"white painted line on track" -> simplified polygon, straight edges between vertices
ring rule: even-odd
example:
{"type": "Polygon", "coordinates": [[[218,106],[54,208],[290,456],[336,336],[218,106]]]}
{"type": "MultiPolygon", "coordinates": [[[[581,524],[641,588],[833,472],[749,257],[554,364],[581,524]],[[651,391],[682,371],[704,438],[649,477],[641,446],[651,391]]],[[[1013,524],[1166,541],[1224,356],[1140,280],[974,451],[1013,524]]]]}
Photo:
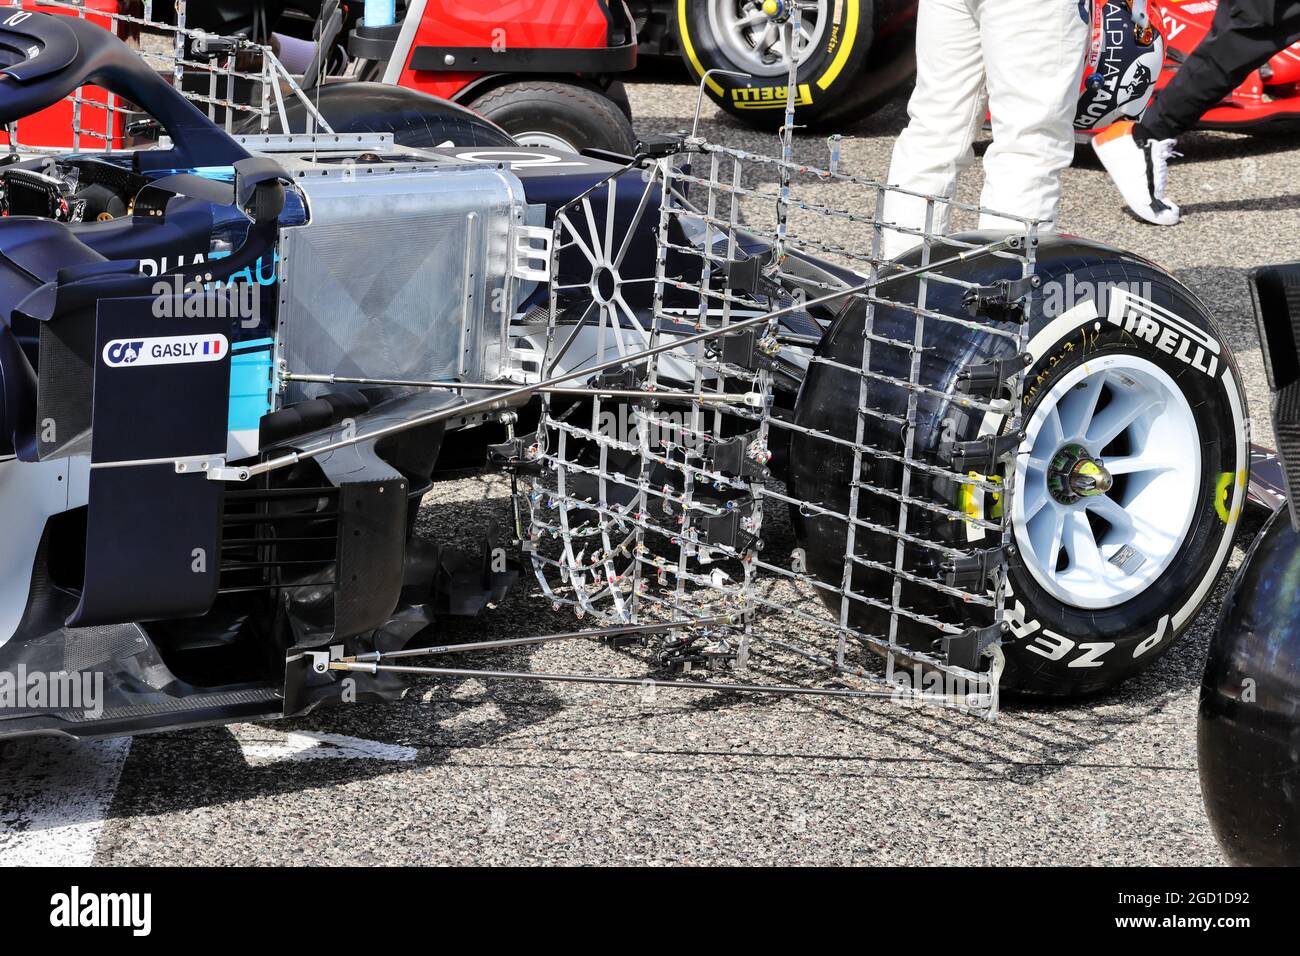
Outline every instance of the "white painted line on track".
{"type": "MultiPolygon", "coordinates": [[[[91,866],[131,745],[129,737],[93,742],[78,742],[60,738],[45,737],[13,741],[0,748],[0,866],[91,866]]],[[[240,724],[229,727],[250,766],[323,759],[359,759],[410,762],[419,755],[416,748],[336,734],[312,732],[283,732],[257,724],[240,724]]]]}
{"type": "Polygon", "coordinates": [[[131,746],[129,737],[91,742],[46,737],[13,741],[0,750],[0,866],[90,866],[131,746]]]}
{"type": "Polygon", "coordinates": [[[239,743],[248,764],[255,767],[277,762],[293,762],[321,759],[371,759],[400,762],[414,761],[418,753],[416,748],[379,742],[345,735],[316,732],[282,732],[263,725],[251,724],[239,724],[228,728],[239,743]]]}

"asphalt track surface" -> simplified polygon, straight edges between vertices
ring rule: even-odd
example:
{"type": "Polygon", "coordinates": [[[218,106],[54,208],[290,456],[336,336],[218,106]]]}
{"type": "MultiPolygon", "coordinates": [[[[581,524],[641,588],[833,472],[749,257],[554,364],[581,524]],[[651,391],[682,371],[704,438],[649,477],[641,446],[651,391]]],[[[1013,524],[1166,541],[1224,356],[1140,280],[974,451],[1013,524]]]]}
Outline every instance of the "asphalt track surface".
{"type": "MultiPolygon", "coordinates": [[[[1201,669],[1225,581],[1191,630],[1154,667],[1106,697],[1058,706],[1006,705],[997,723],[879,703],[664,692],[647,701],[638,689],[464,681],[418,682],[406,700],[394,705],[344,707],[292,722],[193,731],[82,745],[48,739],[0,744],[0,863],[201,864],[669,863],[800,864],[1214,864],[1222,861],[1201,809],[1195,760],[1195,709],[1201,669]]],[[[1268,442],[1266,390],[1243,271],[1255,264],[1300,257],[1300,153],[1289,139],[1199,133],[1185,138],[1170,184],[1187,220],[1171,230],[1142,225],[1125,213],[1102,170],[1084,162],[1066,172],[1062,221],[1069,231],[1138,251],[1169,269],[1198,293],[1216,315],[1241,364],[1259,441],[1268,442]]],[[[486,520],[507,515],[504,482],[464,477],[439,482],[425,501],[425,521],[469,544],[486,520]]],[[[480,623],[452,628],[448,640],[528,635],[571,629],[573,621],[523,588],[480,623]]],[[[882,178],[904,114],[901,102],[843,132],[845,167],[882,178]]],[[[627,656],[593,643],[505,655],[486,663],[542,671],[567,669],[637,674],[627,656]]],[[[695,97],[689,86],[646,84],[629,88],[641,133],[688,127],[695,97]]],[[[714,141],[771,153],[774,138],[743,128],[705,104],[701,130],[714,141]]],[[[800,158],[824,163],[824,139],[810,135],[799,142],[800,158]]],[[[980,186],[976,168],[960,194],[973,202],[980,186]]]]}

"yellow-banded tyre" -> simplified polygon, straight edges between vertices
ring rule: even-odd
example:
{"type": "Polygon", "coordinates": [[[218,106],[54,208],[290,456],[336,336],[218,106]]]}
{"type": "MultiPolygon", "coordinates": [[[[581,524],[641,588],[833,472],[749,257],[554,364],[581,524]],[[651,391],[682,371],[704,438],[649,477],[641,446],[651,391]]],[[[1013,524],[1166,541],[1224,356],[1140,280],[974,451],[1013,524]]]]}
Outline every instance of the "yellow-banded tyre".
{"type": "MultiPolygon", "coordinates": [[[[804,6],[794,52],[798,64],[796,98],[798,122],[808,126],[825,127],[871,113],[911,79],[915,67],[913,31],[916,4],[907,0],[819,0],[804,6]]],[[[756,127],[776,129],[782,124],[787,96],[789,61],[783,37],[792,12],[788,0],[676,0],[676,28],[683,57],[697,82],[707,71],[716,69],[747,74],[743,76],[714,74],[706,82],[706,93],[725,110],[756,127]]]]}

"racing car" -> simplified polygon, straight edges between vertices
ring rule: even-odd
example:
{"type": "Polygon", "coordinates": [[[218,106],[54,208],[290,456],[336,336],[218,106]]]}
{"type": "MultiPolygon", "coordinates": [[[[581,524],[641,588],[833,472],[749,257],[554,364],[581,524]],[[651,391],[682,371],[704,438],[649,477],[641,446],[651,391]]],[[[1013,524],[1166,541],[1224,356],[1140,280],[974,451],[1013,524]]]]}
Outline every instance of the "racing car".
{"type": "MultiPolygon", "coordinates": [[[[1075,127],[1083,137],[1098,132],[1119,119],[1138,119],[1152,98],[1157,98],[1192,52],[1207,36],[1219,6],[1217,0],[1125,0],[1094,4],[1092,37],[1083,80],[1083,98],[1092,101],[1091,108],[1078,114],[1075,127]]],[[[1290,129],[1300,117],[1300,43],[1279,51],[1225,99],[1202,115],[1197,128],[1243,132],[1261,132],[1290,129]]]]}
{"type": "Polygon", "coordinates": [[[1276,509],[1255,538],[1224,602],[1222,614],[1212,640],[1203,677],[1198,715],[1198,762],[1203,800],[1214,833],[1229,862],[1239,865],[1300,866],[1300,600],[1300,509],[1293,495],[1300,486],[1300,426],[1295,399],[1300,383],[1300,262],[1253,269],[1250,280],[1271,395],[1273,419],[1284,467],[1288,506],[1276,509]]]}
{"type": "MultiPolygon", "coordinates": [[[[509,131],[520,144],[565,149],[597,148],[626,153],[635,143],[628,100],[618,77],[635,67],[637,49],[634,25],[622,1],[574,0],[504,6],[491,0],[413,0],[396,4],[392,18],[366,16],[360,3],[323,2],[271,3],[260,1],[240,4],[248,18],[260,13],[263,19],[281,10],[306,14],[310,26],[298,58],[306,74],[318,63],[333,82],[343,78],[380,82],[433,95],[464,105],[509,131]]],[[[228,23],[209,26],[218,33],[229,33],[228,23]]]]}
{"type": "MultiPolygon", "coordinates": [[[[679,56],[693,80],[704,82],[707,95],[732,116],[757,128],[776,129],[783,119],[790,63],[779,37],[782,25],[789,20],[795,6],[790,0],[634,0],[629,4],[638,23],[642,53],[679,56]]],[[[915,70],[914,33],[916,0],[803,0],[800,4],[801,26],[795,45],[796,77],[794,85],[802,123],[819,128],[837,129],[875,111],[909,83],[915,70]]]]}
{"type": "MultiPolygon", "coordinates": [[[[273,50],[296,84],[308,89],[356,80],[422,92],[464,105],[510,131],[519,143],[567,149],[598,148],[625,153],[635,145],[627,96],[616,77],[634,67],[636,56],[634,26],[623,4],[591,0],[515,5],[504,20],[500,3],[426,0],[389,4],[385,17],[365,16],[365,3],[336,0],[245,0],[212,4],[142,0],[91,0],[87,3],[56,0],[29,0],[23,8],[85,19],[115,31],[150,54],[150,61],[191,93],[206,94],[219,122],[232,109],[240,125],[256,131],[258,122],[245,107],[264,93],[239,66],[259,45],[273,50]],[[236,76],[215,95],[208,74],[186,77],[187,65],[233,57],[236,76]],[[179,56],[161,52],[178,43],[179,56]]],[[[83,123],[72,102],[62,102],[27,122],[23,142],[54,148],[76,147],[79,135],[98,134],[110,146],[131,141],[131,118],[124,109],[103,129],[83,123]]],[[[106,102],[104,91],[91,87],[80,98],[97,106],[106,102]]]]}
{"type": "MultiPolygon", "coordinates": [[[[44,732],[89,737],[301,714],[321,705],[397,698],[414,669],[392,659],[476,648],[430,646],[443,616],[487,614],[526,569],[556,607],[572,606],[583,625],[567,638],[659,636],[651,666],[719,666],[715,681],[682,681],[656,671],[658,686],[894,697],[914,666],[913,698],[959,702],[960,694],[929,691],[933,675],[1050,697],[1102,692],[1168,651],[1206,600],[1229,554],[1248,479],[1246,408],[1231,350],[1196,296],[1151,262],[1082,239],[1020,231],[919,236],[915,251],[885,263],[868,199],[841,208],[791,197],[798,177],[861,198],[889,188],[843,172],[834,153],[824,170],[709,144],[690,133],[647,139],[627,161],[520,147],[490,122],[410,90],[400,104],[376,98],[364,130],[232,136],[109,32],[79,19],[17,10],[0,19],[0,122],[16,122],[92,82],[146,110],[165,135],[136,151],[10,156],[0,172],[6,216],[0,220],[0,510],[8,533],[0,565],[0,737],[44,732]],[[442,445],[488,420],[512,429],[520,407],[536,398],[545,405],[537,432],[515,435],[492,456],[519,484],[516,523],[506,538],[484,529],[481,554],[455,555],[416,516],[442,445]],[[764,627],[779,664],[816,662],[832,683],[815,689],[742,677],[766,665],[751,641],[764,627]],[[803,213],[854,228],[841,242],[796,241],[803,213]],[[96,707],[50,702],[54,688],[89,682],[96,707]],[[396,141],[417,119],[441,137],[429,150],[396,141]],[[779,218],[766,229],[744,204],[779,218]]],[[[642,683],[629,677],[489,672],[490,678],[642,683]]]]}
{"type": "MultiPolygon", "coordinates": [[[[797,45],[798,93],[806,122],[823,126],[849,123],[877,109],[907,85],[914,67],[913,38],[916,4],[891,0],[818,1],[802,3],[803,28],[797,45]]],[[[707,92],[723,109],[751,125],[773,127],[781,121],[787,55],[777,39],[780,24],[790,16],[794,3],[756,0],[641,0],[632,6],[642,26],[643,42],[659,39],[657,49],[676,39],[682,57],[696,80],[711,70],[726,71],[707,78],[707,92]]],[[[1152,94],[1162,90],[1210,29],[1219,0],[1098,0],[1080,5],[1085,17],[1091,10],[1092,30],[1083,82],[1105,90],[1106,109],[1080,115],[1079,131],[1086,135],[1123,116],[1136,117],[1152,94]],[[1135,9],[1142,21],[1140,29],[1146,57],[1129,54],[1128,24],[1135,9]]],[[[1300,43],[1282,50],[1245,80],[1230,97],[1203,115],[1200,128],[1248,132],[1291,127],[1300,116],[1300,43]]],[[[1026,16],[1033,16],[1032,5],[1026,5],[1026,16]]]]}
{"type": "MultiPolygon", "coordinates": [[[[1206,112],[1198,124],[1198,128],[1239,132],[1291,131],[1300,119],[1300,42],[1279,51],[1266,63],[1253,73],[1226,99],[1206,112]]],[[[1166,53],[1162,69],[1155,79],[1156,96],[1167,85],[1180,66],[1209,32],[1219,5],[1218,0],[1151,0],[1152,18],[1157,18],[1164,37],[1166,53]]]]}

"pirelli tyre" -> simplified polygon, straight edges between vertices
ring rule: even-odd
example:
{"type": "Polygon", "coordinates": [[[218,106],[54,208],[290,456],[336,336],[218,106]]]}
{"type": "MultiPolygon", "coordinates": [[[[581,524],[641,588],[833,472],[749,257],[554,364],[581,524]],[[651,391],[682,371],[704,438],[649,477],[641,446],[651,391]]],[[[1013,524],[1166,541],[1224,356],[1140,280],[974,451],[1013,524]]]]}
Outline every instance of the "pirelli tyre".
{"type": "MultiPolygon", "coordinates": [[[[796,53],[798,63],[796,99],[799,122],[812,127],[823,127],[868,114],[889,99],[892,94],[911,79],[915,67],[913,33],[914,5],[906,0],[819,0],[804,4],[796,53]]],[[[713,74],[705,82],[706,93],[725,110],[755,127],[775,129],[783,123],[789,64],[781,37],[792,12],[788,0],[674,0],[679,46],[686,64],[698,82],[711,69],[746,75],[713,74]]]]}
{"type": "MultiPolygon", "coordinates": [[[[1031,695],[1072,696],[1102,691],[1137,673],[1168,651],[1206,601],[1229,556],[1248,480],[1248,419],[1237,366],[1213,319],[1190,291],[1150,262],[1085,241],[1051,236],[1038,249],[1039,287],[1032,293],[1027,382],[1021,415],[1025,434],[1014,460],[1016,491],[1010,500],[1011,541],[1002,688],[1031,695]]],[[[945,395],[920,397],[913,454],[940,463],[954,442],[1008,432],[1013,416],[962,409],[956,382],[961,369],[1006,354],[1005,341],[981,329],[965,330],[930,322],[921,376],[945,395]]],[[[859,377],[830,365],[813,363],[796,410],[796,422],[851,438],[859,377]]],[[[792,441],[790,485],[797,498],[848,504],[852,454],[826,455],[825,442],[796,435],[792,441]]],[[[792,519],[811,571],[837,587],[843,574],[844,524],[795,514],[792,519]]],[[[886,340],[913,341],[913,314],[902,309],[877,308],[873,324],[872,369],[906,379],[910,355],[886,340]]],[[[1005,516],[1003,497],[948,480],[914,478],[913,491],[972,519],[1005,516]]],[[[858,302],[843,311],[819,347],[818,353],[857,368],[862,358],[864,306],[858,302]]],[[[981,546],[987,532],[976,523],[912,508],[908,530],[965,548],[981,546]]],[[[973,612],[930,588],[908,584],[902,603],[957,622],[973,612]]],[[[1020,263],[983,257],[949,272],[979,285],[1018,275],[1020,263]]],[[[900,505],[887,495],[861,495],[858,515],[873,523],[896,528],[900,505]]],[[[906,415],[904,390],[877,382],[869,386],[865,405],[888,415],[906,415]]],[[[960,316],[962,288],[929,282],[926,307],[960,316]]],[[[884,417],[867,417],[865,438],[880,447],[902,449],[899,430],[884,417]]],[[[879,488],[897,487],[898,465],[881,459],[866,464],[864,479],[879,488]]],[[[882,535],[859,535],[861,552],[893,563],[895,539],[882,535]]],[[[915,573],[935,576],[932,555],[908,545],[904,561],[915,573]]],[[[929,650],[936,632],[903,622],[901,639],[929,650]]],[[[874,632],[885,624],[879,612],[861,609],[857,626],[874,632]]],[[[855,573],[854,587],[879,592],[887,577],[855,573]]],[[[915,302],[915,281],[891,287],[890,299],[915,302]]],[[[900,262],[919,264],[916,252],[900,262]]]]}

